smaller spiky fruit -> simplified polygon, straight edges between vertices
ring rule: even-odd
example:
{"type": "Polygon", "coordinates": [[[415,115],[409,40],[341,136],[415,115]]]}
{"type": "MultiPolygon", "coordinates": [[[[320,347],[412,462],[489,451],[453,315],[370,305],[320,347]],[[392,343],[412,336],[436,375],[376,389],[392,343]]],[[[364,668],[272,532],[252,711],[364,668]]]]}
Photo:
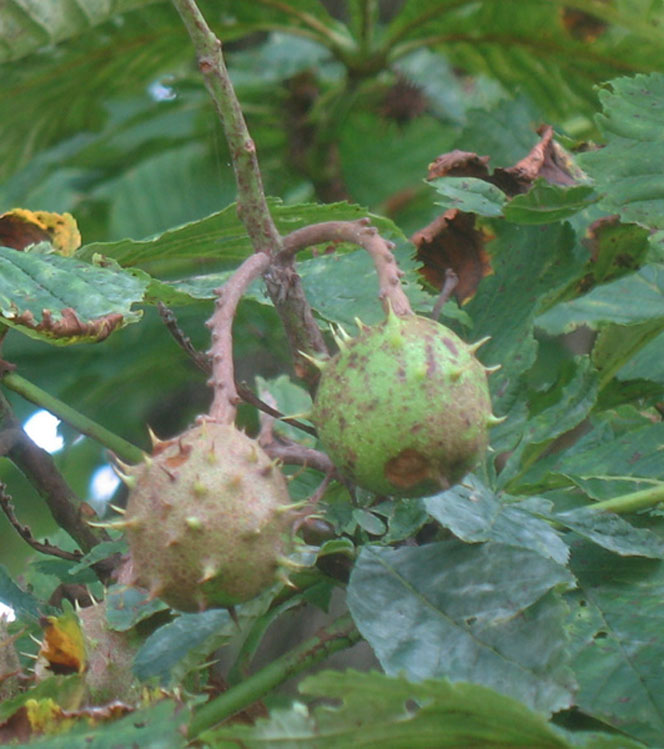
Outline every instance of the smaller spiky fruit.
{"type": "Polygon", "coordinates": [[[374,327],[360,326],[359,336],[349,340],[338,337],[340,351],[329,361],[321,364],[322,372],[312,414],[322,444],[340,472],[359,486],[379,494],[406,497],[422,496],[448,488],[459,481],[484,456],[488,443],[488,427],[498,420],[492,415],[486,370],[473,354],[477,345],[468,345],[449,329],[431,319],[413,315],[399,317],[390,310],[386,321],[374,327]]]}
{"type": "Polygon", "coordinates": [[[153,456],[140,465],[129,469],[124,477],[131,489],[124,519],[119,525],[126,529],[135,582],[176,609],[194,611],[216,606],[231,606],[253,598],[277,579],[281,562],[289,552],[292,541],[288,491],[283,475],[258,444],[233,426],[207,421],[168,441],[156,441],[153,456]]]}

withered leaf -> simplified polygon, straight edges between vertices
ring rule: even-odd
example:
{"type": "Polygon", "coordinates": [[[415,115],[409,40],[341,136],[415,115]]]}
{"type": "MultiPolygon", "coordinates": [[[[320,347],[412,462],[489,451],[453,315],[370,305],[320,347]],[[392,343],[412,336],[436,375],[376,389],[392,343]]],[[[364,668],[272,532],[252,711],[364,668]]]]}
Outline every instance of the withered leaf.
{"type": "Polygon", "coordinates": [[[547,125],[539,129],[540,140],[531,150],[528,155],[511,167],[495,169],[492,174],[489,169],[489,156],[480,156],[471,152],[456,150],[441,155],[429,165],[427,179],[431,180],[441,177],[472,177],[484,180],[498,187],[510,197],[527,192],[537,178],[542,178],[553,184],[564,185],[576,184],[570,159],[565,152],[553,139],[553,128],[547,125]]]}
{"type": "Polygon", "coordinates": [[[112,313],[86,323],[82,322],[73,308],[63,308],[59,319],[54,319],[52,311],[47,309],[42,310],[42,322],[36,323],[34,316],[30,310],[18,315],[11,319],[11,323],[29,328],[49,338],[67,340],[85,340],[97,342],[104,340],[117,328],[123,323],[123,316],[119,313],[112,313]]]}
{"type": "Polygon", "coordinates": [[[484,231],[477,228],[475,215],[450,208],[426,227],[414,234],[411,239],[417,248],[417,259],[423,263],[422,273],[430,284],[436,288],[442,288],[445,280],[445,272],[449,267],[455,272],[459,280],[453,294],[461,305],[472,298],[481,279],[492,273],[490,258],[485,250],[485,244],[491,237],[484,231]]]}
{"type": "MultiPolygon", "coordinates": [[[[426,227],[416,232],[411,238],[417,249],[417,257],[423,263],[422,273],[433,286],[440,289],[444,285],[446,269],[452,269],[460,279],[454,293],[460,304],[472,298],[481,279],[492,272],[490,259],[484,248],[490,236],[476,226],[476,215],[453,208],[446,211],[426,227]]],[[[527,155],[512,167],[500,168],[490,172],[489,157],[457,149],[441,155],[429,165],[427,180],[432,180],[443,177],[471,177],[493,184],[510,198],[528,192],[538,178],[553,184],[567,186],[576,184],[575,168],[566,153],[554,140],[552,127],[546,125],[537,130],[541,138],[527,155]]]]}
{"type": "Polygon", "coordinates": [[[68,213],[61,214],[44,211],[33,211],[26,209],[17,208],[0,215],[0,246],[8,247],[18,250],[23,250],[27,247],[42,242],[49,242],[58,253],[68,257],[81,245],[81,236],[76,222],[72,215],[68,213]]]}

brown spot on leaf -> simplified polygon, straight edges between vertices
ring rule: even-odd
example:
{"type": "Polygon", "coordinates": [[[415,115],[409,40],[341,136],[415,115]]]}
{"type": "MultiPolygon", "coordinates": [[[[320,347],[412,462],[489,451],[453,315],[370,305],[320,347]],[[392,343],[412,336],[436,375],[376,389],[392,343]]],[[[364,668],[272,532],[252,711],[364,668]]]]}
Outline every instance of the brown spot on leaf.
{"type": "Polygon", "coordinates": [[[384,469],[384,475],[394,486],[405,489],[414,486],[430,477],[430,469],[428,459],[412,448],[407,448],[386,463],[384,469]]]}
{"type": "Polygon", "coordinates": [[[414,234],[411,239],[417,248],[417,258],[422,264],[422,272],[428,282],[436,288],[441,289],[445,282],[445,271],[450,268],[455,272],[459,280],[453,292],[460,305],[472,298],[481,279],[493,272],[489,257],[484,248],[485,244],[490,238],[488,234],[476,227],[474,214],[461,212],[457,209],[449,209],[426,227],[414,234]]]}
{"type": "Polygon", "coordinates": [[[59,319],[55,320],[51,311],[47,309],[42,311],[42,319],[41,323],[36,323],[34,316],[30,310],[11,318],[12,323],[25,326],[54,339],[63,339],[76,338],[98,342],[103,340],[122,324],[123,317],[122,313],[112,313],[87,322],[82,322],[73,308],[63,308],[59,319]]]}

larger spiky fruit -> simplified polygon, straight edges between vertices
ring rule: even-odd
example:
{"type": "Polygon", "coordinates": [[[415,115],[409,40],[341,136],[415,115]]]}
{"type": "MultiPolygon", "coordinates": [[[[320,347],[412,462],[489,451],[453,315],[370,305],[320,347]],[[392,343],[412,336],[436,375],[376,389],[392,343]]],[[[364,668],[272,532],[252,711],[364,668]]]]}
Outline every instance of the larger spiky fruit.
{"type": "Polygon", "coordinates": [[[492,416],[486,370],[474,355],[474,350],[449,329],[433,320],[413,315],[399,317],[390,311],[387,320],[375,327],[362,326],[357,338],[340,342],[340,352],[323,366],[312,417],[323,446],[341,473],[358,485],[379,494],[406,497],[424,496],[449,487],[459,481],[484,456],[488,443],[488,426],[497,420],[492,416]]]}
{"type": "Polygon", "coordinates": [[[153,456],[142,465],[131,469],[126,480],[132,486],[124,520],[133,566],[135,582],[177,609],[191,611],[217,606],[231,606],[252,598],[275,581],[280,562],[290,549],[292,520],[288,511],[289,495],[283,475],[256,442],[232,426],[205,421],[173,440],[156,443],[153,456]]]}

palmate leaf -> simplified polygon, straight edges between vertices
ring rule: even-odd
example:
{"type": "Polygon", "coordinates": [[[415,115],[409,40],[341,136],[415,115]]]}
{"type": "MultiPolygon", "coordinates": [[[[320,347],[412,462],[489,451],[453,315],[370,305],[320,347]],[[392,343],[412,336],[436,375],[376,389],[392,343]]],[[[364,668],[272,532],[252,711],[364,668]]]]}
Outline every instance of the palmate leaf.
{"type": "Polygon", "coordinates": [[[649,71],[660,67],[663,59],[658,29],[662,22],[662,9],[648,0],[623,0],[609,5],[590,1],[575,3],[573,8],[587,11],[605,22],[591,45],[566,24],[563,3],[528,1],[519,4],[519,14],[506,12],[502,5],[490,1],[461,3],[432,0],[408,0],[387,30],[393,57],[417,47],[420,41],[430,46],[437,44],[451,62],[472,73],[486,73],[511,90],[526,92],[550,117],[577,116],[580,111],[590,112],[594,106],[593,84],[609,79],[626,65],[632,70],[649,71]]]}
{"type": "MultiPolygon", "coordinates": [[[[204,737],[214,748],[239,742],[248,749],[259,747],[278,746],[306,749],[328,749],[355,746],[370,748],[413,749],[480,747],[487,749],[529,747],[556,749],[585,745],[586,736],[579,736],[579,744],[546,721],[541,714],[531,711],[517,701],[476,684],[452,683],[442,679],[425,681],[415,684],[402,677],[348,670],[344,672],[325,671],[304,680],[299,686],[301,694],[317,701],[332,700],[338,704],[334,707],[325,704],[309,707],[299,702],[290,708],[271,711],[270,720],[259,720],[255,726],[227,726],[210,732],[204,737]]],[[[631,746],[609,742],[605,747],[631,746]]]]}
{"type": "Polygon", "coordinates": [[[488,686],[521,700],[534,709],[544,712],[554,711],[570,705],[573,685],[566,663],[566,643],[562,628],[566,607],[552,590],[573,585],[573,578],[565,568],[534,552],[498,543],[465,544],[455,540],[416,547],[396,549],[363,547],[350,578],[347,601],[356,624],[374,651],[387,674],[402,674],[415,681],[442,676],[454,681],[470,681],[488,686]]]}
{"type": "Polygon", "coordinates": [[[155,1],[153,0],[40,0],[32,3],[19,0],[10,0],[3,4],[0,20],[0,63],[18,59],[48,45],[56,44],[64,40],[87,33],[95,26],[107,20],[112,16],[155,1]]]}
{"type": "Polygon", "coordinates": [[[599,95],[605,112],[596,118],[608,144],[600,150],[580,155],[577,161],[594,179],[598,191],[602,193],[601,204],[609,213],[618,213],[625,222],[633,222],[650,229],[664,229],[664,178],[658,166],[664,154],[664,74],[654,74],[615,79],[608,84],[611,88],[602,89],[599,95]]]}
{"type": "Polygon", "coordinates": [[[108,101],[120,96],[124,100],[138,93],[149,99],[144,89],[161,74],[179,71],[193,56],[188,36],[177,14],[170,4],[158,3],[127,13],[122,24],[106,23],[64,45],[60,45],[48,55],[35,54],[23,59],[20,65],[6,64],[0,68],[4,83],[0,91],[0,107],[4,113],[2,142],[0,146],[0,176],[4,179],[45,149],[74,136],[89,138],[91,133],[98,133],[110,120],[108,101]]]}
{"type": "Polygon", "coordinates": [[[580,709],[627,734],[652,746],[659,746],[664,732],[664,691],[661,678],[661,664],[664,654],[661,633],[664,621],[664,567],[661,561],[624,559],[587,544],[581,544],[573,552],[572,567],[579,580],[579,591],[570,594],[571,616],[569,622],[574,654],[573,664],[579,685],[576,701],[580,709]]]}
{"type": "Polygon", "coordinates": [[[82,262],[72,257],[66,257],[50,251],[50,246],[37,245],[27,251],[22,251],[0,247],[0,313],[4,323],[32,337],[49,342],[63,344],[82,342],[97,342],[109,336],[115,329],[140,319],[141,313],[131,309],[132,305],[142,300],[146,282],[117,267],[107,267],[82,262]]]}

